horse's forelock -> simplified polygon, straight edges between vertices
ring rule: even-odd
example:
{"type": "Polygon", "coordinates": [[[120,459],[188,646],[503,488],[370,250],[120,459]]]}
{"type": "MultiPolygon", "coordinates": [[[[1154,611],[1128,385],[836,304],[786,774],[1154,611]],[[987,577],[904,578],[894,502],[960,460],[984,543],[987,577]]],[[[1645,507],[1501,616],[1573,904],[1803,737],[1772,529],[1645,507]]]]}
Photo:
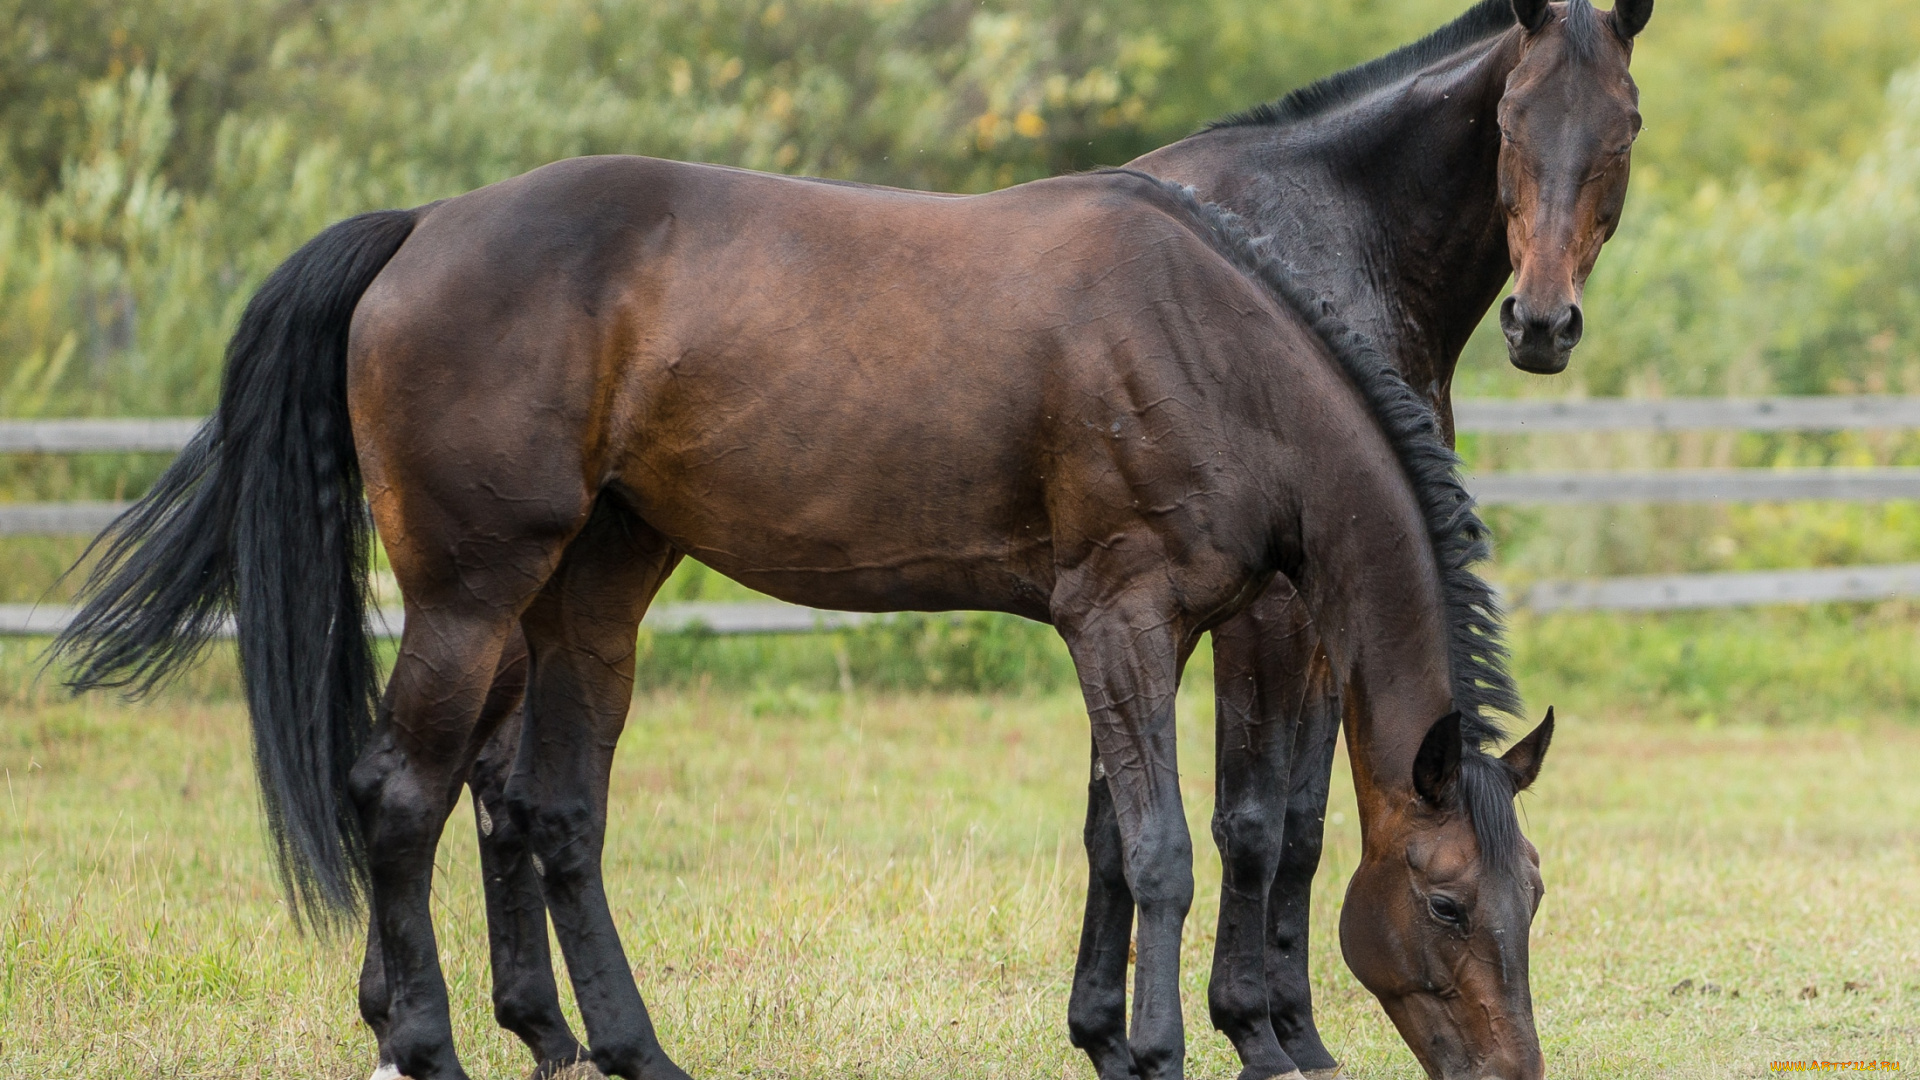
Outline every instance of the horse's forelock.
{"type": "Polygon", "coordinates": [[[1582,61],[1590,61],[1600,54],[1601,44],[1612,31],[1607,25],[1604,18],[1589,0],[1568,0],[1562,26],[1568,50],[1576,58],[1582,61]]]}
{"type": "Polygon", "coordinates": [[[1485,873],[1496,880],[1506,880],[1518,871],[1521,859],[1521,832],[1514,800],[1516,794],[1510,769],[1498,758],[1478,750],[1470,750],[1462,757],[1460,783],[1461,803],[1473,827],[1485,873]]]}

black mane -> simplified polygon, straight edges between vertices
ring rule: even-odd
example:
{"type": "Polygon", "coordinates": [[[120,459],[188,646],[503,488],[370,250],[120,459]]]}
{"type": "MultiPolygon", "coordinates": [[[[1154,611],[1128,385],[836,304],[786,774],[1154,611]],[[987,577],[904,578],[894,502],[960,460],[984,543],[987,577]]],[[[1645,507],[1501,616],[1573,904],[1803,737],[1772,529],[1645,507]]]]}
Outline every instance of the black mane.
{"type": "Polygon", "coordinates": [[[1507,734],[1498,716],[1520,717],[1523,703],[1508,668],[1503,615],[1496,591],[1472,569],[1491,556],[1490,536],[1459,476],[1460,460],[1446,442],[1431,406],[1412,390],[1369,339],[1346,324],[1321,301],[1291,279],[1237,215],[1214,204],[1199,201],[1192,189],[1130,170],[1114,170],[1146,180],[1167,194],[1220,253],[1262,283],[1322,341],[1361,392],[1406,473],[1419,503],[1440,574],[1446,620],[1453,706],[1461,715],[1463,803],[1473,823],[1483,858],[1496,871],[1517,866],[1520,832],[1513,804],[1515,789],[1510,769],[1490,752],[1507,734]]]}
{"type": "MultiPolygon", "coordinates": [[[[1422,70],[1456,52],[1489,39],[1518,25],[1512,0],[1482,0],[1463,15],[1423,39],[1375,59],[1294,90],[1277,101],[1260,105],[1209,124],[1205,130],[1239,126],[1288,124],[1315,117],[1422,70]]],[[[1573,0],[1578,5],[1590,7],[1587,0],[1573,0]]]]}

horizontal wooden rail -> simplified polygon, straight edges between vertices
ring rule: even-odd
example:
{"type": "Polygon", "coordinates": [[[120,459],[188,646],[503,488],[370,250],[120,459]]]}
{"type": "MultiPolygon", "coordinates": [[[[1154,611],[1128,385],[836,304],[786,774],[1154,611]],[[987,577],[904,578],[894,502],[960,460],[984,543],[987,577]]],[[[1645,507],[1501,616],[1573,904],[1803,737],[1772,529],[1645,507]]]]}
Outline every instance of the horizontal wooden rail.
{"type": "MultiPolygon", "coordinates": [[[[1454,402],[1457,430],[1472,433],[1556,433],[1730,429],[1762,431],[1802,430],[1821,431],[1920,427],[1920,396],[1807,396],[1740,399],[1720,398],[1537,400],[1464,399],[1454,402]]],[[[196,418],[104,418],[69,420],[0,420],[0,453],[167,452],[182,449],[203,421],[196,418]]]]}
{"type": "Polygon", "coordinates": [[[33,453],[134,452],[177,452],[185,446],[203,422],[194,418],[122,419],[103,418],[72,420],[0,420],[0,452],[33,453]]]}
{"type": "Polygon", "coordinates": [[[1876,501],[1920,498],[1920,467],[1878,468],[1746,469],[1678,469],[1638,472],[1505,473],[1468,477],[1467,488],[1485,505],[1522,504],[1716,503],[1838,500],[1843,501],[1876,501]]]}
{"type": "MultiPolygon", "coordinates": [[[[642,624],[643,629],[661,633],[702,633],[722,636],[811,632],[855,628],[877,617],[869,613],[826,611],[771,600],[758,602],[692,602],[659,604],[650,610],[642,624]]],[[[74,608],[56,605],[0,604],[0,635],[52,636],[66,627],[76,613],[74,608]]],[[[376,637],[398,638],[404,625],[404,613],[398,608],[376,609],[369,620],[376,637]]],[[[218,636],[232,637],[231,623],[222,627],[218,636]]]]}
{"type": "Polygon", "coordinates": [[[1478,433],[1570,433],[1620,431],[1670,431],[1727,429],[1758,431],[1824,431],[1920,427],[1920,397],[1872,396],[1807,396],[1763,398],[1590,399],[1577,401],[1472,399],[1455,401],[1455,420],[1458,431],[1478,433]]]}
{"type": "Polygon", "coordinates": [[[97,534],[115,519],[130,504],[113,502],[0,504],[0,536],[91,536],[97,534]]]}
{"type": "Polygon", "coordinates": [[[1604,580],[1540,582],[1526,593],[1525,606],[1537,612],[1577,610],[1627,610],[1650,611],[1695,609],[1774,604],[1801,604],[1846,601],[1871,601],[1920,595],[1920,564],[1613,578],[1604,580]]]}

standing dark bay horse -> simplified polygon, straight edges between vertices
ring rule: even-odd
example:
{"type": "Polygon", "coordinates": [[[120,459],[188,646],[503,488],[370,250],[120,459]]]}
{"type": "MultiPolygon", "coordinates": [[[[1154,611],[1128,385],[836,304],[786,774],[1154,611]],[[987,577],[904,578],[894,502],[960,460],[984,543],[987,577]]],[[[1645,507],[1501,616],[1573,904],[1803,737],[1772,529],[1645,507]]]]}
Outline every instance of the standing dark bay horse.
{"type": "MultiPolygon", "coordinates": [[[[1580,295],[1600,250],[1619,222],[1639,120],[1637,90],[1629,72],[1633,41],[1650,20],[1654,0],[1621,0],[1606,14],[1584,1],[1486,0],[1421,42],[1226,121],[1130,163],[1132,167],[1183,184],[1240,216],[1291,278],[1381,349],[1405,380],[1432,404],[1452,440],[1450,385],[1462,349],[1511,276],[1518,279],[1499,319],[1515,367],[1542,375],[1562,371],[1585,328],[1580,295]]],[[[1232,1038],[1252,1080],[1303,1069],[1313,1078],[1338,1071],[1313,1022],[1307,951],[1311,883],[1319,861],[1330,770],[1342,709],[1317,648],[1320,634],[1284,579],[1214,633],[1219,751],[1215,828],[1225,874],[1209,1007],[1215,1024],[1232,1038]]],[[[1090,859],[1106,862],[1115,837],[1090,835],[1090,859]]],[[[1357,876],[1346,906],[1381,902],[1357,876]]],[[[1378,994],[1380,977],[1353,963],[1357,975],[1378,994]]],[[[1440,936],[1450,929],[1437,915],[1424,934],[1440,936]]],[[[1394,857],[1369,845],[1366,860],[1394,857]]]]}
{"type": "MultiPolygon", "coordinates": [[[[434,850],[459,789],[524,684],[523,736],[481,830],[512,824],[552,917],[599,1069],[649,1080],[685,1076],[662,1051],[620,947],[599,875],[609,758],[630,706],[636,628],[656,588],[684,555],[783,599],[850,610],[996,609],[1052,623],[1072,652],[1093,722],[1098,805],[1122,838],[1112,867],[1139,932],[1130,1033],[1122,994],[1075,998],[1072,1031],[1104,1077],[1179,1077],[1184,1055],[1177,954],[1193,881],[1172,736],[1177,675],[1201,634],[1239,611],[1279,573],[1298,585],[1349,713],[1367,842],[1401,857],[1361,869],[1389,903],[1348,913],[1347,940],[1400,979],[1377,987],[1406,1036],[1450,1076],[1540,1076],[1527,982],[1527,928],[1541,888],[1511,800],[1539,771],[1547,728],[1493,758],[1494,713],[1516,709],[1489,591],[1468,569],[1485,544],[1430,412],[1368,347],[1297,293],[1228,220],[1154,178],[1124,171],[1049,181],[959,200],[633,158],[570,160],[425,209],[367,214],[324,231],[271,276],[241,318],[215,418],[114,532],[82,613],[63,639],[79,686],[150,684],[186,659],[230,610],[237,624],[265,805],[295,909],[323,924],[367,897],[378,948],[362,996],[393,1071],[422,1080],[460,1076],[428,908],[434,850]],[[368,526],[358,497],[363,482],[408,612],[395,668],[380,701],[363,619],[368,526]],[[1452,929],[1417,956],[1400,947],[1438,914],[1452,929]]],[[[1125,932],[1094,943],[1125,956],[1125,932]]]]}

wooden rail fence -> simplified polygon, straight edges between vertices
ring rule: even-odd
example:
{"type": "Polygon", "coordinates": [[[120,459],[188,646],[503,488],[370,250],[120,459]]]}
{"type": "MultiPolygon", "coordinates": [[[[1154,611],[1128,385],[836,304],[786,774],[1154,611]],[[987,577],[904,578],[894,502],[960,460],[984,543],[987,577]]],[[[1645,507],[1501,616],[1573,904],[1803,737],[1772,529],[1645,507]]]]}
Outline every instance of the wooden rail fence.
{"type": "MultiPolygon", "coordinates": [[[[1830,396],[1781,398],[1541,401],[1523,400],[1464,400],[1456,403],[1456,427],[1464,433],[1551,434],[1622,431],[1743,430],[1848,430],[1920,428],[1920,397],[1830,396]]],[[[1813,500],[1870,501],[1920,499],[1920,467],[1803,469],[1678,469],[1651,471],[1518,472],[1469,477],[1469,486],[1483,504],[1720,503],[1813,500]]],[[[1585,609],[1660,610],[1772,603],[1804,603],[1920,595],[1920,564],[1830,569],[1662,576],[1537,583],[1520,600],[1540,612],[1585,609]]],[[[193,418],[0,421],[0,453],[173,453],[183,448],[202,422],[193,418]]],[[[665,632],[697,630],[719,634],[800,632],[854,626],[869,616],[769,603],[664,605],[649,615],[646,626],[665,632]]],[[[127,506],[116,502],[0,504],[0,536],[97,534],[127,506]]],[[[0,605],[0,633],[49,633],[63,625],[70,612],[49,606],[0,605]]],[[[377,630],[397,633],[398,612],[376,619],[377,630]]]]}

